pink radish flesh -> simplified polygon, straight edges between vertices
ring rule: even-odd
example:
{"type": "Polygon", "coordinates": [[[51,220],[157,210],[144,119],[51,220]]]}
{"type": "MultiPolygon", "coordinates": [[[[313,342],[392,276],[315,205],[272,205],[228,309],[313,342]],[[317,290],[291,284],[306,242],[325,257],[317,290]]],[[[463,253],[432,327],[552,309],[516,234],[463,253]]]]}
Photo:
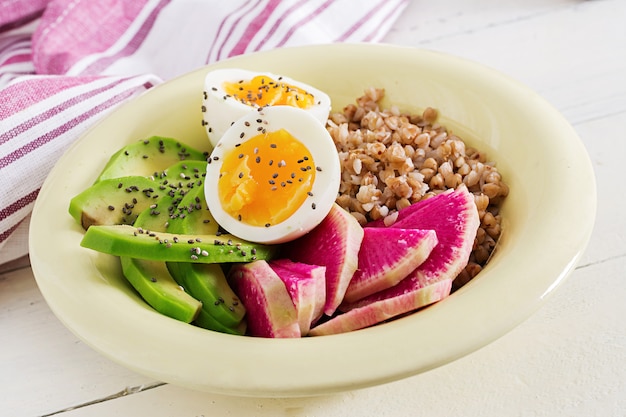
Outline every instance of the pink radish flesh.
{"type": "Polygon", "coordinates": [[[246,317],[248,325],[248,334],[252,336],[272,338],[288,338],[301,336],[296,309],[283,281],[279,278],[266,261],[260,260],[249,263],[234,265],[229,272],[228,281],[246,308],[246,317]]]}
{"type": "MultiPolygon", "coordinates": [[[[453,192],[439,194],[427,200],[428,204],[423,205],[421,209],[413,209],[411,214],[396,222],[392,227],[406,228],[429,229],[435,230],[439,242],[432,251],[427,260],[396,285],[390,288],[383,290],[352,303],[343,303],[341,307],[342,312],[369,304],[373,302],[398,296],[426,286],[441,280],[454,280],[467,264],[471,252],[478,227],[480,222],[473,195],[462,185],[453,192]]],[[[372,225],[380,227],[378,223],[372,225]]]]}
{"type": "Polygon", "coordinates": [[[321,317],[325,300],[325,267],[300,263],[296,263],[286,259],[278,259],[269,262],[270,267],[284,283],[296,309],[301,334],[306,336],[312,324],[321,317]]]}
{"type": "Polygon", "coordinates": [[[425,261],[438,242],[436,234],[433,230],[409,229],[394,228],[365,228],[363,240],[359,254],[359,265],[349,285],[344,298],[345,302],[352,302],[395,285],[425,261]]]}
{"type": "Polygon", "coordinates": [[[326,300],[324,311],[326,315],[331,316],[342,301],[349,283],[358,265],[358,254],[364,233],[363,229],[355,218],[336,204],[335,204],[324,220],[309,233],[283,246],[283,255],[290,260],[315,265],[326,266],[326,300]]]}
{"type": "Polygon", "coordinates": [[[308,334],[312,336],[316,336],[343,333],[368,327],[385,321],[398,316],[439,301],[449,295],[452,281],[448,279],[445,279],[424,287],[414,290],[392,298],[379,300],[367,305],[352,310],[346,313],[338,315],[328,321],[313,328],[308,334]]]}

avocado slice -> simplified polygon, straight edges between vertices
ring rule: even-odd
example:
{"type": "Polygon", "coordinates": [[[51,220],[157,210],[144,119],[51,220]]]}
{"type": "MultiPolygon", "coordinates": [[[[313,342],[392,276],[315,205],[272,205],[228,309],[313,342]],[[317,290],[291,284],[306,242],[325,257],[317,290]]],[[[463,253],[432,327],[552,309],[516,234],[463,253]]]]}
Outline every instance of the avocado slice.
{"type": "Polygon", "coordinates": [[[170,194],[165,194],[161,196],[149,207],[143,210],[138,216],[134,224],[136,226],[148,230],[156,232],[164,232],[168,230],[170,220],[172,211],[178,206],[178,202],[182,201],[182,197],[176,193],[170,194]]]}
{"type": "Polygon", "coordinates": [[[111,156],[100,175],[96,181],[129,176],[156,176],[165,169],[181,161],[197,160],[206,161],[208,153],[183,144],[176,139],[159,136],[153,136],[125,146],[111,156]]]}
{"type": "Polygon", "coordinates": [[[244,335],[246,331],[247,327],[247,322],[243,320],[235,326],[227,326],[222,323],[216,319],[211,315],[203,308],[200,311],[197,317],[193,323],[195,325],[202,328],[221,332],[236,335],[244,335]]]}
{"type": "MultiPolygon", "coordinates": [[[[228,333],[239,334],[247,328],[244,322],[245,308],[229,285],[220,265],[183,262],[167,262],[168,269],[176,281],[185,288],[187,292],[203,303],[203,312],[193,324],[213,330],[222,331],[226,329],[228,333]]],[[[178,208],[170,217],[168,225],[168,232],[186,234],[218,234],[219,227],[209,210],[204,195],[204,187],[196,187],[188,192],[180,201],[178,208]]]]}
{"type": "Polygon", "coordinates": [[[177,234],[162,232],[150,232],[138,227],[127,225],[92,225],[87,230],[81,242],[81,246],[101,252],[117,256],[125,256],[142,259],[157,260],[169,262],[215,263],[248,262],[258,259],[270,259],[277,249],[273,246],[252,243],[238,239],[233,236],[225,234],[205,235],[177,234]]]}
{"type": "Polygon", "coordinates": [[[85,229],[95,224],[133,224],[137,217],[138,213],[153,204],[156,194],[155,182],[145,177],[138,177],[134,176],[107,180],[96,183],[76,196],[70,201],[69,212],[76,221],[85,229]]]}
{"type": "MultiPolygon", "coordinates": [[[[198,316],[202,308],[202,302],[196,299],[185,291],[174,279],[169,272],[164,261],[159,261],[139,259],[126,256],[120,256],[123,275],[146,302],[157,311],[169,317],[188,323],[194,321],[198,316]]],[[[157,209],[155,204],[141,212],[136,220],[135,225],[147,228],[154,225],[146,222],[155,218],[154,214],[157,209]]],[[[157,200],[162,203],[163,200],[177,198],[165,194],[157,200]]]]}
{"type": "Polygon", "coordinates": [[[244,318],[246,311],[238,296],[233,291],[227,281],[224,273],[219,264],[205,264],[176,262],[178,263],[168,262],[167,267],[174,279],[191,295],[202,302],[204,310],[217,321],[228,327],[235,327],[239,325],[244,318]]]}
{"type": "Polygon", "coordinates": [[[126,278],[146,302],[158,312],[172,318],[188,323],[193,321],[199,316],[203,304],[184,291],[169,273],[164,262],[138,259],[123,256],[120,257],[123,273],[126,278]]]}
{"type": "Polygon", "coordinates": [[[202,188],[203,180],[206,173],[206,161],[188,161],[177,163],[159,173],[158,177],[129,176],[125,177],[105,179],[97,182],[70,200],[69,213],[85,230],[94,225],[134,224],[139,214],[154,205],[161,196],[168,195],[172,197],[183,196],[190,190],[197,187],[202,188]]]}
{"type": "MultiPolygon", "coordinates": [[[[246,327],[244,319],[245,309],[228,284],[220,266],[216,264],[196,264],[188,262],[176,262],[146,261],[142,260],[140,266],[145,262],[159,263],[161,271],[170,281],[174,280],[179,285],[191,296],[202,303],[202,308],[193,324],[210,330],[233,334],[244,334],[246,327]],[[167,265],[166,271],[162,271],[163,265],[167,265]]],[[[155,204],[141,212],[133,225],[153,232],[188,233],[208,235],[218,233],[218,225],[212,217],[204,201],[204,187],[195,187],[190,189],[182,196],[178,193],[162,195],[155,204]]],[[[138,269],[137,274],[144,273],[144,280],[149,280],[149,272],[138,269]]],[[[163,297],[169,297],[164,292],[163,297]]],[[[140,294],[140,289],[135,287],[140,294]]]]}
{"type": "Polygon", "coordinates": [[[196,187],[190,190],[182,197],[178,203],[177,210],[170,216],[169,229],[172,233],[199,234],[218,234],[219,226],[213,217],[209,209],[205,199],[204,187],[196,187]]]}

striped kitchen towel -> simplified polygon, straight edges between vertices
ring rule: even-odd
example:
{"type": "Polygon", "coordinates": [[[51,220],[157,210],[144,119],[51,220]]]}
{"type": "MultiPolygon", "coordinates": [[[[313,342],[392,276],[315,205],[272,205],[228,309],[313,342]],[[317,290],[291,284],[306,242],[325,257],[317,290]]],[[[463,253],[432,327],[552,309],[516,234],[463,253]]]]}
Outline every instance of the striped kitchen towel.
{"type": "Polygon", "coordinates": [[[316,43],[380,41],[407,5],[407,0],[199,0],[0,0],[0,190],[0,264],[27,253],[28,219],[41,185],[51,168],[69,145],[98,120],[120,104],[161,82],[209,63],[241,54],[282,47],[316,43]]]}

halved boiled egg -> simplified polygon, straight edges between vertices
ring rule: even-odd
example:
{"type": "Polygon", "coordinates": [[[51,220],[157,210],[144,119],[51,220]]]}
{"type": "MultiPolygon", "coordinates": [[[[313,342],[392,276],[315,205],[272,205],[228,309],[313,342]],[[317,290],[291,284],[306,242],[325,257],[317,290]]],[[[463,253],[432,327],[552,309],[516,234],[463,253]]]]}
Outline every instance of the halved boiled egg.
{"type": "Polygon", "coordinates": [[[260,107],[275,106],[290,106],[299,108],[311,113],[324,125],[331,109],[331,102],[329,96],[323,92],[311,86],[287,77],[265,72],[264,73],[232,68],[214,70],[207,73],[205,79],[202,110],[203,114],[203,123],[211,143],[214,147],[231,124],[248,112],[260,107]]]}
{"type": "Polygon", "coordinates": [[[297,107],[278,106],[262,108],[247,113],[227,129],[208,159],[205,192],[208,207],[216,221],[231,234],[245,240],[261,243],[280,243],[292,240],[308,232],[320,223],[329,212],[337,196],[341,175],[339,158],[333,140],[325,128],[313,115],[297,107]]]}

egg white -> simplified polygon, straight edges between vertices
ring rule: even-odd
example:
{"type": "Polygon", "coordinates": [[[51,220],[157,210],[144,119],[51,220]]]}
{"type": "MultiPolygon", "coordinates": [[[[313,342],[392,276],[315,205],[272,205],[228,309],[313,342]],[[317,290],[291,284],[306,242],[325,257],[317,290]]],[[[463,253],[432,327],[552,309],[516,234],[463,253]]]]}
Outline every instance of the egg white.
{"type": "Polygon", "coordinates": [[[255,112],[248,112],[228,128],[210,155],[205,182],[205,195],[208,207],[218,224],[231,234],[248,241],[268,244],[283,243],[300,237],[318,225],[328,214],[338,194],[341,174],[339,158],[333,140],[323,125],[310,113],[294,107],[286,106],[264,107],[255,112]],[[279,223],[268,226],[254,226],[235,219],[223,209],[218,193],[218,181],[224,155],[249,138],[258,135],[256,119],[263,118],[263,125],[268,132],[284,129],[306,146],[311,154],[315,166],[321,168],[316,171],[311,193],[300,207],[287,219],[279,223]],[[240,139],[243,133],[244,139],[240,139]]]}
{"type": "Polygon", "coordinates": [[[236,83],[241,80],[249,81],[257,76],[266,76],[274,80],[283,82],[311,93],[314,97],[314,104],[304,111],[310,112],[321,123],[325,126],[331,107],[331,100],[327,94],[309,85],[291,78],[266,72],[258,72],[232,68],[218,69],[208,72],[205,78],[202,111],[203,109],[203,123],[206,129],[211,144],[215,146],[224,133],[233,123],[251,110],[256,110],[258,106],[245,104],[234,98],[227,95],[223,88],[223,82],[236,83]]]}

